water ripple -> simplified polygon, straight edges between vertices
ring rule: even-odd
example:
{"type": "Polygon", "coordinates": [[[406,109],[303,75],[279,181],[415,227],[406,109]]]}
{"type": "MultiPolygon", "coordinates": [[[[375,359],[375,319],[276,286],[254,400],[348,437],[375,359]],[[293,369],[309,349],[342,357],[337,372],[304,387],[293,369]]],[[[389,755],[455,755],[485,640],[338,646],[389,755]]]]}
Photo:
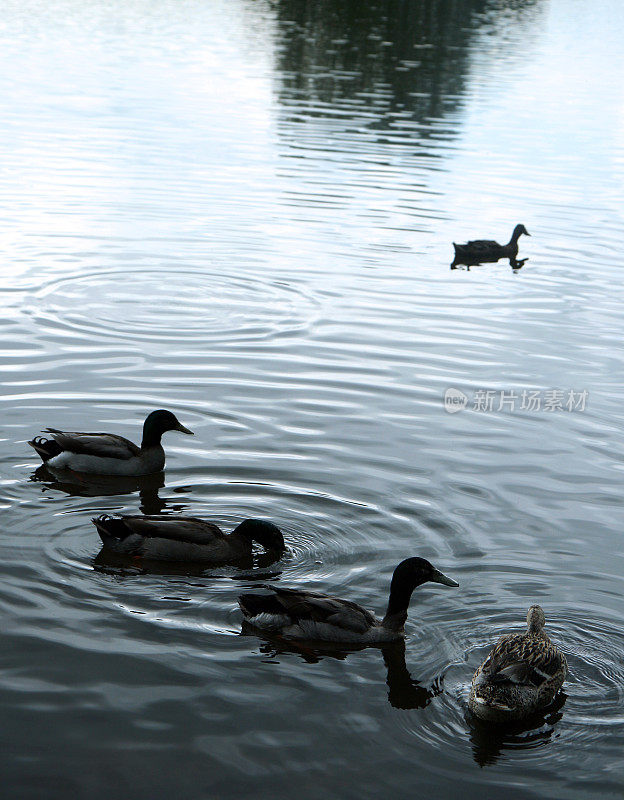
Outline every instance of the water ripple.
{"type": "Polygon", "coordinates": [[[624,734],[621,507],[622,242],[622,13],[616,0],[606,0],[579,25],[565,0],[530,2],[257,2],[8,0],[0,21],[0,114],[9,159],[1,173],[0,401],[3,417],[0,469],[0,596],[5,783],[16,797],[109,797],[111,775],[120,796],[293,796],[374,798],[384,794],[484,797],[499,799],[621,797],[624,734]],[[341,595],[383,614],[395,564],[420,554],[460,582],[459,591],[423,585],[411,600],[405,648],[324,651],[286,646],[243,630],[236,595],[268,581],[341,595]],[[142,512],[193,513],[230,530],[244,517],[270,518],[283,529],[288,550],[278,562],[212,569],[116,562],[101,552],[93,515],[142,512]],[[498,731],[476,724],[466,709],[471,675],[501,632],[520,629],[529,602],[543,603],[551,636],[566,651],[571,671],[558,705],[530,728],[498,731]],[[25,442],[43,427],[116,431],[136,441],[147,409],[170,407],[197,435],[165,438],[167,470],[155,480],[120,481],[48,474],[25,442]],[[445,412],[442,397],[449,386],[465,392],[588,389],[587,408],[574,413],[512,410],[445,412]],[[520,243],[527,264],[515,274],[505,263],[451,272],[452,242],[483,236],[504,239],[519,221],[533,234],[520,243]]]}
{"type": "Polygon", "coordinates": [[[211,344],[271,339],[305,332],[313,323],[319,302],[299,285],[260,276],[230,275],[176,268],[174,277],[163,270],[102,271],[76,274],[49,281],[37,290],[29,312],[35,321],[53,337],[60,331],[95,339],[102,338],[135,341],[195,343],[207,347],[211,344]]]}

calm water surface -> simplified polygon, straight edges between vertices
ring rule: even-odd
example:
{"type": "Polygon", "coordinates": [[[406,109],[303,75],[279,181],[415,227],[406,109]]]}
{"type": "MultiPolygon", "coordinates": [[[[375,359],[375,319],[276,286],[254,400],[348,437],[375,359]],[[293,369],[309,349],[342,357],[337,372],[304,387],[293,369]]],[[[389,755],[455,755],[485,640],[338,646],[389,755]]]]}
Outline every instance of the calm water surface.
{"type": "Polygon", "coordinates": [[[0,556],[2,780],[14,797],[275,797],[407,797],[526,798],[620,798],[624,781],[624,646],[621,513],[624,139],[624,24],[618,0],[355,2],[21,0],[4,3],[0,15],[0,188],[2,431],[0,556]],[[235,596],[261,580],[335,591],[382,612],[393,566],[414,553],[427,557],[462,584],[456,592],[428,584],[413,596],[406,647],[347,652],[286,649],[242,631],[235,596]],[[89,518],[100,512],[135,512],[139,509],[206,516],[228,529],[245,516],[266,516],[283,528],[290,551],[278,564],[247,570],[152,571],[106,559],[89,518]],[[470,675],[500,632],[519,629],[531,602],[544,605],[551,634],[566,654],[572,671],[559,707],[529,730],[493,731],[477,726],[466,711],[470,675]],[[194,439],[168,434],[166,475],[135,482],[56,480],[40,468],[26,441],[46,426],[116,431],[136,440],[146,411],[165,406],[196,432],[194,439]],[[532,233],[520,241],[525,267],[515,273],[505,263],[451,271],[452,242],[480,236],[506,241],[518,221],[532,233]],[[442,402],[448,387],[468,396],[466,409],[449,415],[442,402]],[[523,409],[522,391],[537,392],[543,408],[523,409]],[[586,400],[570,412],[565,405],[571,391],[586,400]],[[478,397],[490,397],[492,410],[478,410],[478,397]]]}

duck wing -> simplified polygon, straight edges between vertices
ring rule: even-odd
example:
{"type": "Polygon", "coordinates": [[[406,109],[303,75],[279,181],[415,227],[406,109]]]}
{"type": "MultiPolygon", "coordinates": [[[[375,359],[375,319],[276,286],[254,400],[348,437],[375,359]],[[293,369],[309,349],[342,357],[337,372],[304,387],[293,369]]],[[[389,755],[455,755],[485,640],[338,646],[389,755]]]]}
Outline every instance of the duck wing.
{"type": "Polygon", "coordinates": [[[565,658],[550,641],[547,637],[528,636],[524,634],[512,634],[501,638],[484,663],[482,669],[482,676],[491,683],[496,684],[511,683],[538,687],[551,680],[559,673],[567,670],[565,658]]]}
{"type": "Polygon", "coordinates": [[[468,247],[472,249],[488,249],[501,247],[499,243],[493,240],[473,240],[467,242],[463,247],[468,247]]]}
{"type": "Polygon", "coordinates": [[[45,429],[63,450],[73,453],[98,457],[125,460],[140,455],[140,448],[128,439],[117,435],[104,433],[92,433],[66,432],[51,428],[45,429]]]}
{"type": "Polygon", "coordinates": [[[272,586],[271,588],[280,607],[282,612],[288,614],[293,621],[308,620],[324,623],[357,633],[364,633],[377,623],[375,616],[370,612],[353,602],[318,593],[272,586]]]}
{"type": "Polygon", "coordinates": [[[215,524],[193,517],[185,517],[170,515],[146,515],[142,516],[123,516],[121,520],[129,533],[136,534],[146,539],[155,538],[181,542],[198,545],[210,545],[227,538],[221,529],[215,524]]]}

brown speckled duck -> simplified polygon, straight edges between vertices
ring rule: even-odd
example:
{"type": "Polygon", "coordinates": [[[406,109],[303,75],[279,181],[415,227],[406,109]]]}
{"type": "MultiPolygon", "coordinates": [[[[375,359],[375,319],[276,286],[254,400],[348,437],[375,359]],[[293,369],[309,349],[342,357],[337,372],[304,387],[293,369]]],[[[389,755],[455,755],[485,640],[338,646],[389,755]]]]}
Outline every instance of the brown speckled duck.
{"type": "Polygon", "coordinates": [[[516,721],[530,716],[551,704],[567,676],[567,663],[564,656],[550,640],[544,631],[545,615],[540,605],[531,605],[527,615],[527,632],[505,635],[501,637],[487,658],[476,671],[473,678],[469,700],[469,707],[476,716],[484,720],[497,722],[516,721]]]}
{"type": "Polygon", "coordinates": [[[455,254],[452,266],[457,264],[474,265],[495,262],[502,258],[507,258],[512,266],[522,266],[525,260],[517,261],[518,247],[518,240],[521,235],[530,235],[523,224],[517,224],[514,229],[510,241],[504,246],[493,240],[474,240],[461,244],[453,243],[455,254]]]}

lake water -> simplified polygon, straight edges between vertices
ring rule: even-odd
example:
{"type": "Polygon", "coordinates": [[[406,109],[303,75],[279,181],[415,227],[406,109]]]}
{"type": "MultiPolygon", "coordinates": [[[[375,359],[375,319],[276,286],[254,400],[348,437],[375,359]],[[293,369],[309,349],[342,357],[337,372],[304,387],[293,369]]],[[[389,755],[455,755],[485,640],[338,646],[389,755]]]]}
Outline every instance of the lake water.
{"type": "Polygon", "coordinates": [[[620,275],[624,234],[624,20],[618,0],[425,0],[414,2],[219,0],[8,0],[0,11],[1,248],[0,325],[2,416],[0,557],[2,782],[11,797],[159,797],[396,798],[620,798],[624,783],[624,660],[622,506],[622,401],[624,294],[620,275]],[[460,583],[459,591],[428,584],[413,594],[405,647],[332,652],[282,647],[242,631],[235,597],[263,580],[333,592],[383,612],[393,566],[408,555],[422,555],[460,583]],[[248,569],[177,570],[116,563],[102,555],[91,516],[139,509],[204,516],[230,529],[244,517],[264,516],[282,527],[290,551],[278,564],[248,569]],[[528,730],[492,730],[475,724],[466,710],[470,676],[501,632],[520,630],[531,602],[544,606],[549,632],[567,656],[571,671],[558,707],[528,730]],[[123,485],[47,475],[26,442],[45,427],[115,431],[136,440],[147,411],[160,406],[173,410],[196,436],[165,435],[166,474],[123,485]],[[516,222],[531,232],[520,240],[521,270],[501,263],[451,271],[452,242],[484,237],[506,242],[516,222]],[[447,388],[464,393],[466,408],[449,414],[443,404],[447,388]]]}

